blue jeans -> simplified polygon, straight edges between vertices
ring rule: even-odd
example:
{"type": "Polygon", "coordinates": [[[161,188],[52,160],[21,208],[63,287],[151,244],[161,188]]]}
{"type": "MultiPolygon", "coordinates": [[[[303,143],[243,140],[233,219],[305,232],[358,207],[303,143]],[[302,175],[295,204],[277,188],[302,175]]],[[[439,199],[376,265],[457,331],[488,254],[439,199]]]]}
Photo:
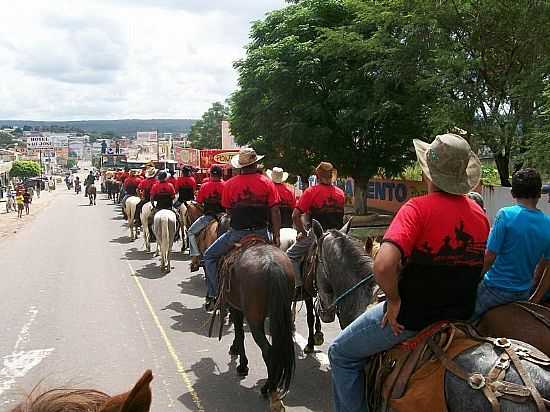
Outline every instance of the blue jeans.
{"type": "Polygon", "coordinates": [[[368,309],[360,316],[343,330],[330,345],[328,353],[331,367],[334,411],[339,412],[368,412],[365,390],[365,376],[364,369],[368,364],[371,356],[391,348],[395,345],[414,336],[417,332],[406,330],[395,337],[388,323],[383,329],[380,324],[384,314],[384,301],[368,309]]]}
{"type": "Polygon", "coordinates": [[[530,290],[522,291],[513,291],[487,285],[483,279],[478,288],[477,293],[476,304],[474,314],[471,319],[476,320],[480,318],[483,314],[493,307],[517,301],[526,301],[530,296],[530,290]]]}
{"type": "Polygon", "coordinates": [[[187,234],[189,242],[190,256],[200,256],[200,253],[197,242],[196,237],[213,219],[214,221],[214,216],[208,215],[201,215],[189,228],[187,234]]]}
{"type": "Polygon", "coordinates": [[[220,237],[205,251],[204,255],[205,273],[207,281],[207,297],[216,297],[218,289],[218,274],[217,267],[218,259],[226,254],[233,246],[237,242],[245,236],[253,234],[263,236],[267,241],[269,237],[266,227],[265,229],[249,230],[239,230],[231,229],[220,237]]]}

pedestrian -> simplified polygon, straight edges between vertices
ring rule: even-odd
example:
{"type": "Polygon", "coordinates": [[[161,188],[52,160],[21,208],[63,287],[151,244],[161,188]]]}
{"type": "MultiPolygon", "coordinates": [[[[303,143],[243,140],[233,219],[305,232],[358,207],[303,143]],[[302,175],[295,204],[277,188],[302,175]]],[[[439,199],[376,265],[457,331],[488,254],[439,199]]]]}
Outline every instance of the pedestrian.
{"type": "Polygon", "coordinates": [[[30,205],[32,201],[32,196],[28,189],[26,189],[23,193],[24,206],[26,214],[27,215],[29,215],[30,211],[30,205]]]}
{"type": "Polygon", "coordinates": [[[527,300],[538,283],[546,268],[550,266],[550,217],[536,207],[541,195],[542,183],[540,174],[534,169],[526,168],[518,171],[513,175],[511,193],[516,201],[517,205],[501,208],[497,214],[488,240],[483,269],[484,277],[478,288],[474,319],[478,318],[492,307],[518,301],[527,300]]]}
{"type": "Polygon", "coordinates": [[[23,211],[24,207],[24,198],[22,193],[20,192],[22,191],[17,191],[16,194],[15,199],[17,206],[18,214],[18,218],[22,218],[23,211]]]}
{"type": "Polygon", "coordinates": [[[41,188],[42,182],[41,178],[39,181],[38,179],[36,186],[36,190],[37,198],[40,198],[41,189],[43,188],[41,188]]]}

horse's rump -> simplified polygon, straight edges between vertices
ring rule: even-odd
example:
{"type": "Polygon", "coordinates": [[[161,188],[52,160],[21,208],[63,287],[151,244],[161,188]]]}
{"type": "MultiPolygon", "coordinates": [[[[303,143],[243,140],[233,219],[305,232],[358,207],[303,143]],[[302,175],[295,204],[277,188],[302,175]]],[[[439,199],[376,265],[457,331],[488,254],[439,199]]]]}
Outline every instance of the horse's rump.
{"type": "Polygon", "coordinates": [[[550,356],[550,308],[537,304],[526,302],[514,302],[514,303],[503,305],[490,309],[487,313],[483,315],[477,327],[478,332],[484,336],[494,336],[492,337],[504,336],[528,343],[550,356]]]}

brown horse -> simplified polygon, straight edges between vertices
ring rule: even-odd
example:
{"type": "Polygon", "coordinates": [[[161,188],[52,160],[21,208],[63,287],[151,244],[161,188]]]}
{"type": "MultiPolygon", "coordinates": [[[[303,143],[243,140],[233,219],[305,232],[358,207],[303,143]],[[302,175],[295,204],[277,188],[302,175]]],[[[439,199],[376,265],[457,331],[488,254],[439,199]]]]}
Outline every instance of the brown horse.
{"type": "Polygon", "coordinates": [[[90,203],[89,205],[96,205],[97,190],[94,184],[90,184],[86,186],[86,195],[88,196],[90,203]]]}
{"type": "Polygon", "coordinates": [[[219,287],[223,297],[218,303],[225,302],[229,305],[235,330],[235,335],[229,354],[240,357],[237,372],[240,376],[246,376],[249,370],[244,343],[243,317],[247,321],[254,340],[261,350],[268,374],[267,380],[260,391],[265,397],[270,393],[271,411],[284,410],[280,396],[288,391],[294,373],[295,361],[294,343],[292,333],[293,323],[291,311],[292,293],[294,286],[294,278],[292,265],[287,255],[278,248],[269,244],[255,244],[243,251],[237,258],[219,287]],[[268,316],[272,343],[267,340],[264,327],[265,320],[268,316]]]}
{"type": "Polygon", "coordinates": [[[118,395],[112,397],[100,391],[88,389],[54,389],[38,395],[31,393],[24,401],[14,408],[11,412],[61,412],[65,411],[70,412],[146,412],[150,411],[152,396],[150,386],[153,376],[151,371],[147,370],[135,385],[131,391],[118,395]]]}
{"type": "Polygon", "coordinates": [[[185,251],[188,246],[188,242],[186,234],[189,227],[203,214],[203,210],[202,205],[195,202],[183,202],[178,208],[180,223],[181,231],[182,247],[181,252],[185,251]]]}

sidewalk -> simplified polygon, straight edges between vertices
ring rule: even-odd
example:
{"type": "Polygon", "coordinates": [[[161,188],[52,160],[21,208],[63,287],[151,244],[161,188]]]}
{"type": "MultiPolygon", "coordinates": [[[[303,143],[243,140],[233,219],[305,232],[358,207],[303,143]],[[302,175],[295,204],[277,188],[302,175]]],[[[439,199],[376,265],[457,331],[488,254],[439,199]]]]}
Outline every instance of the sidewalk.
{"type": "Polygon", "coordinates": [[[17,218],[17,212],[6,213],[5,202],[0,202],[0,242],[24,228],[27,224],[31,224],[37,215],[44,209],[60,194],[67,193],[67,189],[58,185],[57,189],[50,192],[46,190],[41,191],[40,199],[35,195],[30,207],[30,214],[26,215],[23,211],[23,218],[17,218]]]}

